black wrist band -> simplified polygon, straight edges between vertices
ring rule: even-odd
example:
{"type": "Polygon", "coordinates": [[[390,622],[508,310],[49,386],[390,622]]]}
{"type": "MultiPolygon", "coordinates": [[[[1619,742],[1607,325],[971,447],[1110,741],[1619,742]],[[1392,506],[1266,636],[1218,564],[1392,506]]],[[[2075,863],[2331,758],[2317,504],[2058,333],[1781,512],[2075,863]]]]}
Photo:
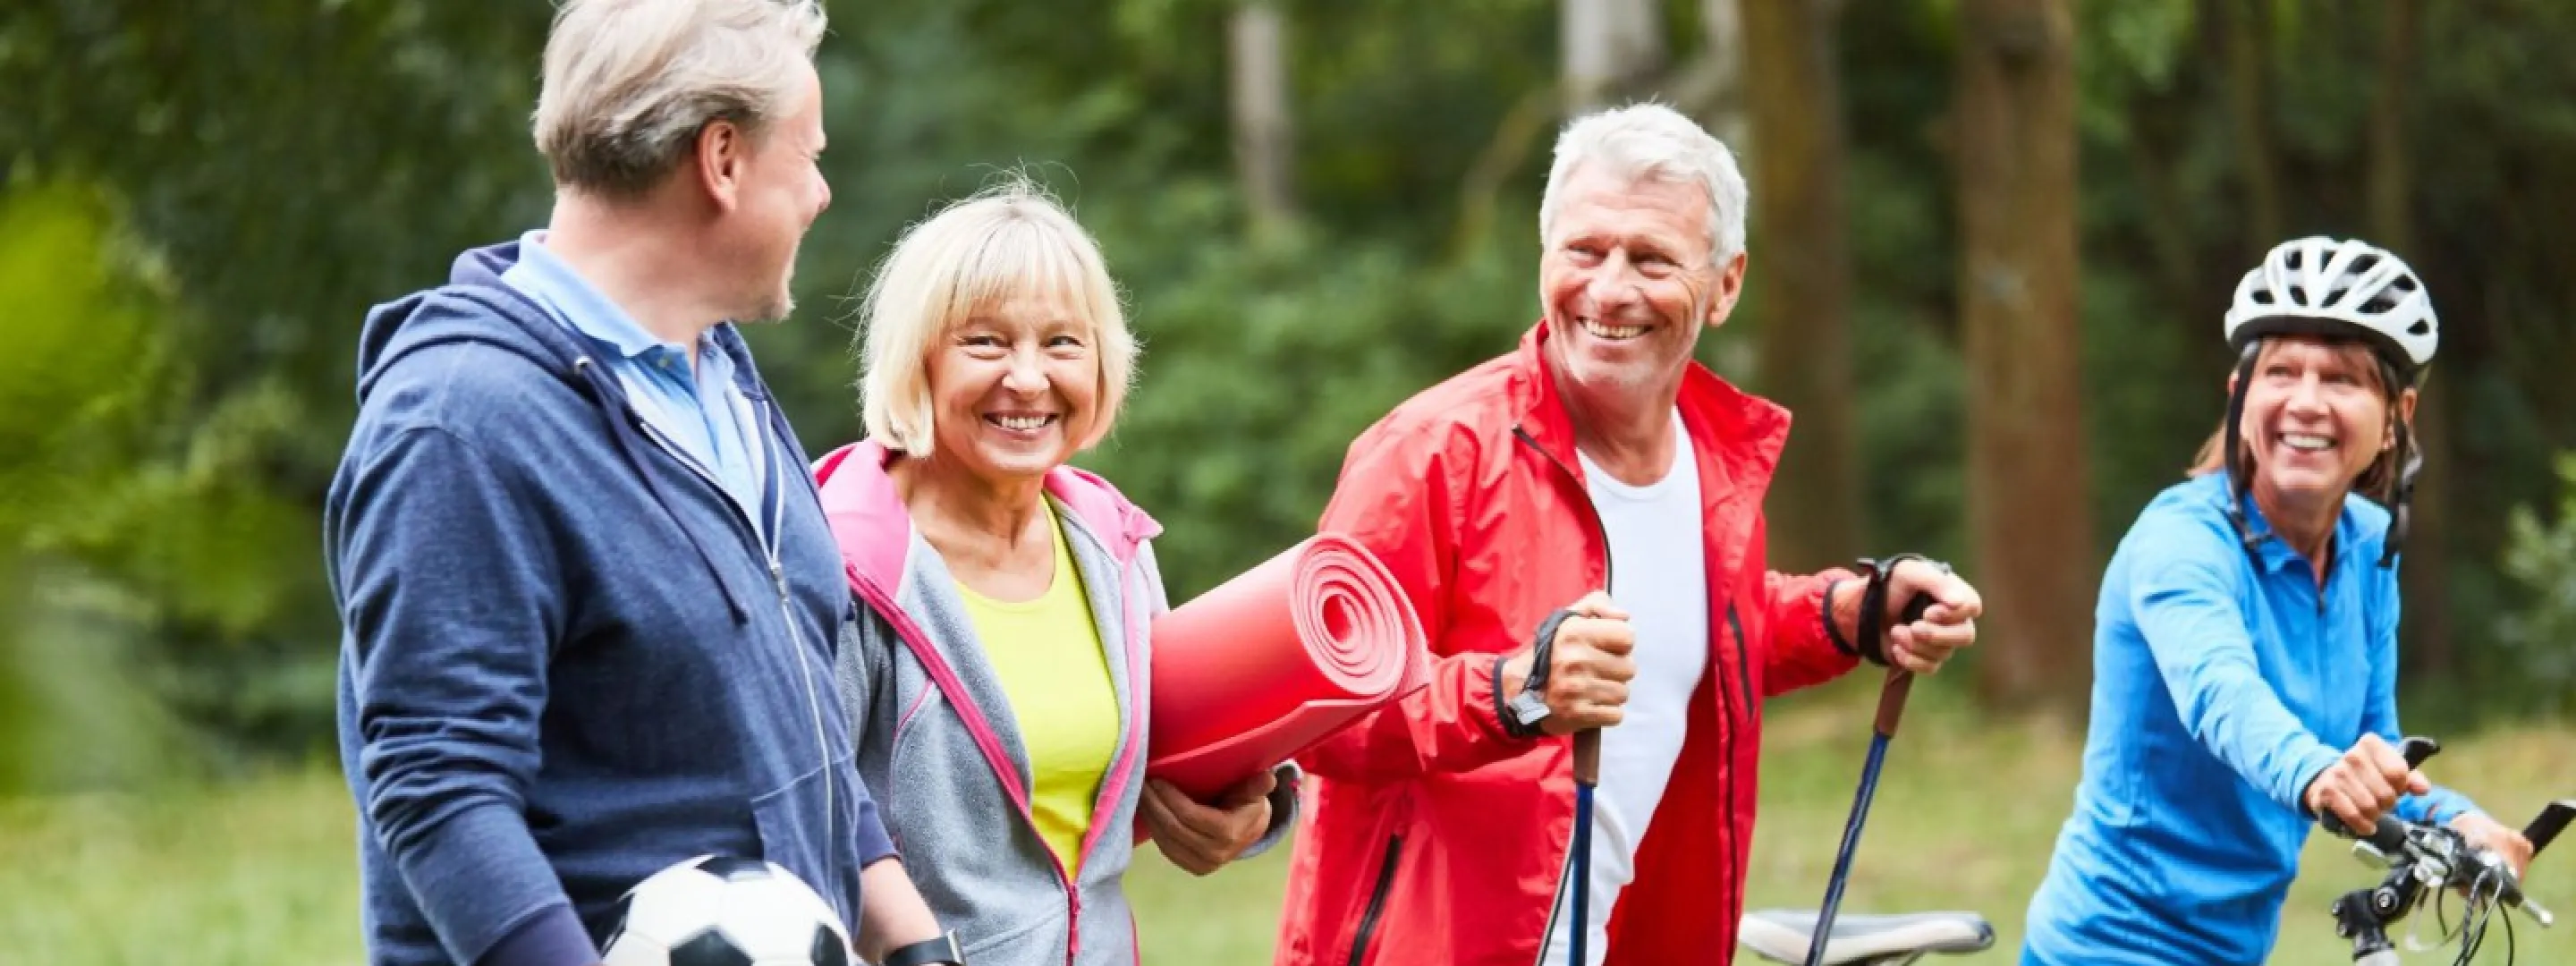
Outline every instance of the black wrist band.
{"type": "Polygon", "coordinates": [[[877,966],[934,966],[939,963],[948,966],[967,966],[954,932],[950,931],[937,938],[911,944],[889,952],[877,966]]]}
{"type": "MultiPolygon", "coordinates": [[[[1508,736],[1524,739],[1535,738],[1543,733],[1543,723],[1549,713],[1543,694],[1550,674],[1553,639],[1564,621],[1572,616],[1572,611],[1560,608],[1550,613],[1537,627],[1531,648],[1532,666],[1524,680],[1522,690],[1505,707],[1498,707],[1498,715],[1508,736]]],[[[1497,698],[1500,698],[1500,663],[1496,667],[1497,698]]]]}
{"type": "Polygon", "coordinates": [[[1844,637],[1833,617],[1832,610],[1835,590],[1849,579],[1830,581],[1821,597],[1820,606],[1820,619],[1826,631],[1830,643],[1847,656],[1859,657],[1863,654],[1853,643],[1844,637]]]}

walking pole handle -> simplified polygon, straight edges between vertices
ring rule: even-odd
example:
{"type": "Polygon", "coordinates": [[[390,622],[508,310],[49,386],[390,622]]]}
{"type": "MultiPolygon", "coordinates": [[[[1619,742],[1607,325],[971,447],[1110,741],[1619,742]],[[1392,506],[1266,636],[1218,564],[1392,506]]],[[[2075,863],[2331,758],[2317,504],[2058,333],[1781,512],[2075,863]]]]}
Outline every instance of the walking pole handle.
{"type": "Polygon", "coordinates": [[[1573,771],[1576,782],[1585,785],[1598,785],[1600,733],[1598,729],[1586,729],[1573,735],[1573,771]]]}
{"type": "MultiPolygon", "coordinates": [[[[1912,673],[1902,668],[1891,666],[1884,682],[1876,711],[1874,730],[1879,735],[1893,738],[1897,732],[1914,677],[1912,673]]],[[[1929,594],[1916,593],[1900,614],[1898,624],[1909,624],[1921,619],[1935,601],[1929,594]]]]}

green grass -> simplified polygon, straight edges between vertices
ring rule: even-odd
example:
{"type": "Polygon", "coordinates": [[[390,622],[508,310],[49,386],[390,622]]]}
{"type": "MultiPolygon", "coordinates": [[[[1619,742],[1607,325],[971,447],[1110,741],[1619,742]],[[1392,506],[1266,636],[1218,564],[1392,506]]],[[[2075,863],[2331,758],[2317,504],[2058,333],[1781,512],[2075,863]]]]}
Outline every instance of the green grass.
{"type": "MultiPolygon", "coordinates": [[[[336,774],[291,774],[190,797],[94,796],[0,802],[0,840],[11,855],[0,876],[0,964],[342,964],[359,962],[350,807],[336,774]]],[[[2078,736],[2038,722],[1996,723],[1958,710],[1947,680],[1923,688],[1889,759],[1844,909],[1854,912],[1968,908],[1985,912],[1999,928],[1996,950],[1950,963],[2013,963],[2025,902],[2044,867],[2077,770],[2078,736]]],[[[1812,695],[1773,704],[1750,900],[1754,906],[1812,906],[1821,895],[1865,747],[1869,681],[1854,679],[1812,695]]],[[[1284,850],[1201,879],[1179,872],[1147,852],[1130,879],[1150,962],[1226,965],[1268,962],[1286,867],[1284,850]]],[[[2517,825],[2553,797],[2576,796],[2576,730],[2524,727],[2455,740],[2427,770],[2517,825]]],[[[2375,874],[2320,836],[2311,841],[2274,963],[2322,966],[2349,962],[2322,909],[2333,894],[2375,881],[2375,874]]],[[[2576,858],[2554,852],[2536,865],[2530,888],[2549,906],[2576,915],[2576,858]]],[[[2518,930],[2521,964],[2576,963],[2576,921],[2544,933],[2524,922],[2518,930]]],[[[2502,963],[2500,933],[2479,962],[2502,963]]],[[[2408,962],[2449,962],[2425,952],[2408,962]]]]}

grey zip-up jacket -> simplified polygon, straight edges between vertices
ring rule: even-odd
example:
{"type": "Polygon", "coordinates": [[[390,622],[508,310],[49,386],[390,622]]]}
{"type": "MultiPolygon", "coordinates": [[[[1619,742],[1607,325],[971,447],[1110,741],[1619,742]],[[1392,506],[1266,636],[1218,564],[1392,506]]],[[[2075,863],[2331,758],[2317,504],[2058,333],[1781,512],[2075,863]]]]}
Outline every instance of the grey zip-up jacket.
{"type": "MultiPolygon", "coordinates": [[[[860,775],[873,794],[910,875],[944,928],[954,929],[973,966],[1126,966],[1140,961],[1134,918],[1120,883],[1143,833],[1137,817],[1147,755],[1152,619],[1170,608],[1149,542],[1161,527],[1098,476],[1070,467],[1057,468],[1046,481],[1095,620],[1121,710],[1121,735],[1100,786],[1073,883],[1030,817],[1031,771],[1024,742],[1002,685],[979,643],[946,563],[918,533],[885,468],[891,455],[879,444],[862,442],[829,453],[814,465],[825,509],[859,604],[853,639],[838,650],[836,678],[854,730],[860,775]]],[[[1294,822],[1298,770],[1283,764],[1269,828],[1244,856],[1258,855],[1282,838],[1294,822]]]]}

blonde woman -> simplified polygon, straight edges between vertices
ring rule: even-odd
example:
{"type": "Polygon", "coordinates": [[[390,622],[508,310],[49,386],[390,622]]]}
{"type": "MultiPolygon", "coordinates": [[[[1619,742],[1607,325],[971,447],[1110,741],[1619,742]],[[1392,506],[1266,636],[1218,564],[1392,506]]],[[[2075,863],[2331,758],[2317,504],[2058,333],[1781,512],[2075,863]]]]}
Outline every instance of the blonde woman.
{"type": "Polygon", "coordinates": [[[1296,771],[1286,765],[1203,803],[1145,778],[1151,618],[1169,608],[1150,544],[1160,527],[1098,476],[1065,465],[1070,456],[1107,436],[1130,384],[1137,349],[1094,241],[1056,203],[1016,178],[948,208],[909,231],[879,269],[864,302],[862,403],[869,439],[826,454],[815,471],[859,608],[855,641],[843,642],[837,679],[858,740],[859,769],[924,896],[974,964],[1130,964],[1139,960],[1133,918],[1119,884],[1141,827],[1173,862],[1199,875],[1269,846],[1290,823],[1296,771]]]}

